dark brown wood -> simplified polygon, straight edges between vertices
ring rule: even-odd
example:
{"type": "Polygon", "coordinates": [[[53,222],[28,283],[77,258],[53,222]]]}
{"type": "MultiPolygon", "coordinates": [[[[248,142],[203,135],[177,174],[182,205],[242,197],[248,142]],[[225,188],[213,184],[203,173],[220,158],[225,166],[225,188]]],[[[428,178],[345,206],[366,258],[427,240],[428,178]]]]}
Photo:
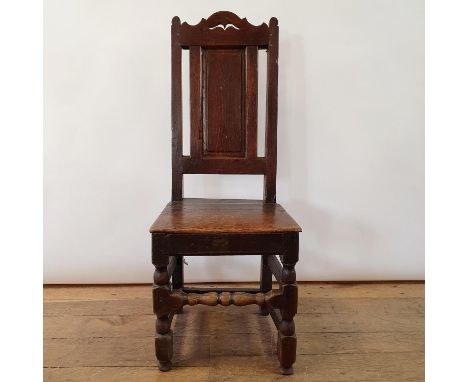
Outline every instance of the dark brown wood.
{"type": "Polygon", "coordinates": [[[169,317],[173,313],[177,312],[184,304],[180,297],[181,293],[184,293],[180,290],[171,290],[170,284],[162,286],[155,284],[153,287],[153,309],[154,313],[158,318],[162,318],[169,317]]]}
{"type": "Polygon", "coordinates": [[[296,355],[296,341],[294,317],[297,312],[298,293],[294,266],[298,260],[300,227],[276,200],[278,80],[278,21],[273,17],[269,23],[256,26],[230,12],[221,11],[195,25],[183,24],[177,16],[172,21],[172,200],[150,228],[152,236],[152,261],[155,267],[153,293],[153,310],[157,318],[155,344],[160,371],[168,371],[172,366],[173,344],[172,319],[175,313],[182,313],[183,306],[202,305],[243,306],[256,303],[263,314],[271,316],[278,330],[278,356],[282,374],[291,374],[296,355]],[[260,289],[224,288],[184,288],[184,256],[206,256],[235,255],[260,255],[261,259],[260,289]],[[263,200],[235,200],[183,199],[183,174],[255,174],[264,176],[263,200]],[[267,49],[267,89],[265,139],[265,157],[258,157],[257,146],[258,122],[258,49],[267,49]],[[182,88],[181,49],[188,49],[190,53],[190,155],[184,157],[182,145],[182,88]],[[280,289],[272,290],[272,275],[279,281],[280,289]]]}
{"type": "MultiPolygon", "coordinates": [[[[171,258],[175,259],[175,264],[174,269],[172,275],[172,288],[175,289],[179,289],[181,290],[184,286],[184,257],[182,256],[174,256],[171,258]]],[[[175,313],[180,314],[184,311],[182,307],[181,308],[175,311],[175,313]]]]}
{"type": "Polygon", "coordinates": [[[205,49],[203,56],[203,76],[204,80],[203,93],[203,156],[208,157],[245,157],[245,124],[243,120],[244,109],[243,104],[243,96],[245,84],[244,68],[245,64],[244,49],[205,49]]]}
{"type": "Polygon", "coordinates": [[[265,23],[256,26],[230,12],[218,12],[206,19],[202,19],[198,25],[181,24],[179,18],[174,17],[172,28],[172,66],[173,80],[172,91],[173,167],[173,200],[181,200],[183,196],[183,174],[253,174],[264,175],[264,202],[276,202],[276,137],[278,70],[278,24],[276,19],[272,18],[268,27],[265,23]],[[258,109],[258,49],[268,49],[267,75],[266,142],[266,158],[258,158],[257,153],[258,109]],[[181,59],[181,49],[190,49],[190,156],[182,156],[181,59]]]}
{"type": "Polygon", "coordinates": [[[233,13],[225,11],[221,11],[213,14],[207,20],[203,19],[196,25],[190,25],[185,22],[181,25],[180,46],[187,47],[197,44],[210,47],[226,47],[231,46],[235,47],[253,45],[267,48],[269,38],[268,31],[268,26],[264,23],[258,26],[255,26],[249,23],[246,18],[241,19],[233,13]]]}
{"type": "Polygon", "coordinates": [[[258,103],[258,46],[246,46],[245,71],[245,119],[246,132],[247,158],[257,158],[257,143],[258,103]]]}
{"type": "Polygon", "coordinates": [[[201,46],[190,46],[190,109],[191,121],[190,152],[190,158],[197,159],[201,158],[202,147],[201,134],[202,124],[201,95],[201,46]]]}
{"type": "MultiPolygon", "coordinates": [[[[164,296],[167,296],[170,292],[170,277],[166,265],[156,267],[154,275],[153,298],[153,305],[154,311],[157,317],[156,324],[155,349],[156,355],[159,362],[159,369],[162,371],[167,371],[171,369],[172,365],[171,361],[173,354],[173,332],[171,329],[172,313],[170,309],[164,309],[168,305],[164,296]]],[[[168,259],[164,258],[164,262],[168,262],[168,259]]]]}
{"type": "Polygon", "coordinates": [[[171,115],[172,121],[172,200],[181,200],[183,196],[183,176],[181,160],[183,151],[182,150],[182,51],[178,42],[180,38],[180,18],[174,17],[172,21],[171,35],[172,65],[171,71],[172,77],[171,101],[172,109],[171,115]]]}
{"type": "Polygon", "coordinates": [[[261,269],[260,286],[261,290],[265,293],[270,291],[272,288],[272,272],[269,266],[269,260],[270,258],[276,256],[274,255],[262,255],[261,264],[261,269]]]}
{"type": "Polygon", "coordinates": [[[177,259],[176,260],[175,268],[172,274],[172,284],[174,289],[182,289],[184,286],[184,257],[182,256],[178,256],[173,258],[177,259]]]}
{"type": "Polygon", "coordinates": [[[176,266],[177,258],[173,256],[171,257],[170,257],[168,266],[167,267],[167,271],[169,275],[169,277],[172,277],[174,270],[176,266]]]}
{"type": "Polygon", "coordinates": [[[264,174],[266,166],[266,162],[264,158],[255,158],[248,161],[244,159],[235,158],[231,159],[223,158],[205,158],[202,160],[198,160],[187,157],[182,157],[182,171],[186,174],[259,174],[257,175],[264,174]]]}
{"type": "Polygon", "coordinates": [[[270,306],[267,306],[267,308],[271,317],[277,329],[279,329],[282,319],[280,310],[278,308],[274,308],[270,306]]]}
{"type": "Polygon", "coordinates": [[[278,358],[280,362],[282,374],[292,374],[293,370],[292,366],[296,359],[296,354],[297,340],[295,332],[294,316],[296,315],[298,302],[298,290],[296,280],[295,264],[298,260],[299,245],[298,244],[299,240],[298,233],[287,235],[286,241],[288,242],[288,249],[282,256],[283,267],[281,276],[280,289],[282,303],[280,307],[282,321],[279,326],[277,343],[278,349],[278,358]]]}
{"type": "Polygon", "coordinates": [[[281,281],[282,273],[282,268],[280,263],[276,256],[268,256],[268,267],[273,275],[275,276],[276,280],[280,282],[281,281]]]}
{"type": "Polygon", "coordinates": [[[154,233],[152,238],[153,246],[152,250],[153,262],[155,265],[159,262],[161,257],[172,255],[176,256],[221,256],[244,255],[258,255],[262,253],[272,253],[270,254],[282,253],[285,249],[285,239],[284,234],[278,233],[218,233],[208,234],[203,232],[198,234],[186,233],[154,233]]]}
{"type": "Polygon", "coordinates": [[[266,95],[267,99],[266,112],[266,135],[265,156],[267,163],[266,171],[264,181],[264,201],[272,203],[276,201],[276,178],[277,156],[277,118],[278,88],[278,19],[272,18],[269,24],[269,40],[267,56],[267,91],[266,95]]]}
{"type": "MultiPolygon", "coordinates": [[[[275,255],[262,255],[261,258],[260,284],[261,290],[264,294],[272,290],[272,273],[269,266],[269,258],[275,255]]],[[[264,305],[260,307],[260,313],[265,316],[268,315],[268,308],[264,305]]]]}

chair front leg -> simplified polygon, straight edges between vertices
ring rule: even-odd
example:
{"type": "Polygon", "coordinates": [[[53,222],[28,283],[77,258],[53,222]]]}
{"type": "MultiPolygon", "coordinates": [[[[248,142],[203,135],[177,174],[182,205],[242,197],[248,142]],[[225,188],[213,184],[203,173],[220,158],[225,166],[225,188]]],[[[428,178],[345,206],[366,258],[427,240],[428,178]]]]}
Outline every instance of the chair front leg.
{"type": "Polygon", "coordinates": [[[288,375],[293,373],[293,365],[296,359],[297,337],[296,339],[294,317],[297,313],[298,297],[298,289],[296,279],[295,265],[298,259],[298,235],[291,235],[289,243],[288,251],[282,256],[283,268],[281,276],[281,288],[283,296],[282,301],[282,305],[280,310],[282,319],[279,326],[277,348],[278,357],[281,367],[282,374],[288,375]]]}
{"type": "Polygon", "coordinates": [[[153,296],[153,307],[157,316],[156,323],[155,350],[157,358],[159,362],[159,369],[162,371],[167,371],[171,369],[172,365],[171,361],[173,354],[173,332],[171,328],[172,315],[167,307],[168,301],[167,297],[171,291],[170,278],[167,267],[168,261],[168,257],[159,259],[154,275],[153,296]]]}

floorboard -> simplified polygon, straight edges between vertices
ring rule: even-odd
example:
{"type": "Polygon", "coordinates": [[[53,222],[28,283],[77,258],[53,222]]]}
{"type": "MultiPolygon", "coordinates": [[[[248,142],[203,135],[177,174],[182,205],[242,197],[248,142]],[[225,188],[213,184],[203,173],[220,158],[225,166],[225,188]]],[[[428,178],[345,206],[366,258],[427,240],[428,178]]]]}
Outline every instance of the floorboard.
{"type": "MultiPolygon", "coordinates": [[[[147,285],[117,286],[44,286],[44,381],[136,381],[274,381],[278,380],[297,381],[424,381],[424,283],[301,283],[298,313],[295,320],[298,339],[297,359],[294,376],[285,377],[279,374],[276,356],[276,330],[271,319],[260,315],[256,306],[239,307],[205,306],[185,307],[183,314],[174,317],[174,369],[168,373],[162,373],[155,367],[153,333],[154,325],[151,303],[151,287],[147,285]]],[[[231,284],[204,284],[212,287],[239,286],[231,284]]],[[[242,284],[249,288],[255,284],[242,284]]]]}

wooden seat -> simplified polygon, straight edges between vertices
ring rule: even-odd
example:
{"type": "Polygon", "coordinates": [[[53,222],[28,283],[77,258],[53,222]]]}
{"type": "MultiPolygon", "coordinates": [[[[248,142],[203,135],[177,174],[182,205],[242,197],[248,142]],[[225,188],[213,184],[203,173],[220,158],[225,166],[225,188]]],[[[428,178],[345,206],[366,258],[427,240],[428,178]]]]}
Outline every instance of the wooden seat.
{"type": "Polygon", "coordinates": [[[266,203],[261,200],[221,199],[191,199],[187,198],[180,201],[171,201],[150,228],[150,233],[239,233],[243,232],[256,233],[289,232],[300,232],[301,228],[279,203],[266,203]]]}
{"type": "Polygon", "coordinates": [[[156,326],[155,349],[160,371],[168,371],[172,368],[173,338],[171,324],[174,314],[183,312],[183,306],[204,305],[242,306],[250,304],[258,305],[262,314],[271,316],[278,330],[278,356],[282,374],[291,374],[296,357],[296,338],[294,322],[298,301],[295,267],[299,257],[299,225],[276,201],[278,68],[278,20],[271,17],[269,24],[254,25],[230,12],[218,12],[194,25],[180,22],[178,17],[173,17],[171,38],[172,82],[171,94],[172,112],[172,200],[150,228],[152,243],[152,262],[155,268],[153,290],[153,310],[157,317],[156,326]],[[184,287],[184,256],[217,256],[222,255],[255,255],[261,257],[260,287],[255,289],[197,289],[184,287]],[[188,199],[183,197],[183,174],[255,174],[264,176],[264,200],[236,200],[188,199]],[[257,156],[258,112],[258,53],[260,49],[267,50],[267,90],[265,136],[265,156],[257,156]],[[190,155],[182,155],[182,49],[189,49],[190,79],[190,155]],[[272,290],[272,276],[277,279],[280,288],[272,290]]]}

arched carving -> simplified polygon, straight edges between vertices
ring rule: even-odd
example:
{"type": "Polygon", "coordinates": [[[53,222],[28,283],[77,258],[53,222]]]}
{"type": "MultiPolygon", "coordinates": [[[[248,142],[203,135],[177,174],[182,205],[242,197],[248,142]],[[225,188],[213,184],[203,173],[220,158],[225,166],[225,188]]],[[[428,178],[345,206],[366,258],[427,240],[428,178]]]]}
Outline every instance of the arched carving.
{"type": "Polygon", "coordinates": [[[253,25],[245,18],[241,19],[240,17],[233,13],[228,11],[220,11],[215,13],[214,13],[206,19],[202,18],[200,22],[195,25],[191,25],[186,22],[182,23],[182,27],[186,27],[197,28],[201,30],[212,30],[220,26],[220,29],[227,30],[228,28],[232,28],[238,30],[243,30],[243,31],[255,29],[263,29],[267,32],[268,27],[266,23],[263,23],[257,26],[253,25]]]}
{"type": "Polygon", "coordinates": [[[237,45],[255,45],[265,47],[268,45],[268,34],[269,28],[267,24],[253,25],[245,18],[241,18],[232,12],[224,11],[220,11],[213,14],[206,19],[202,18],[198,24],[192,25],[186,22],[180,23],[180,19],[175,17],[172,25],[180,29],[179,37],[181,46],[199,45],[206,46],[215,46],[224,45],[228,46],[237,45]]]}
{"type": "Polygon", "coordinates": [[[231,27],[238,30],[240,29],[234,25],[229,23],[230,24],[222,25],[224,24],[219,24],[215,26],[208,28],[211,30],[215,29],[216,28],[220,28],[224,30],[226,30],[226,29],[231,27]]]}

